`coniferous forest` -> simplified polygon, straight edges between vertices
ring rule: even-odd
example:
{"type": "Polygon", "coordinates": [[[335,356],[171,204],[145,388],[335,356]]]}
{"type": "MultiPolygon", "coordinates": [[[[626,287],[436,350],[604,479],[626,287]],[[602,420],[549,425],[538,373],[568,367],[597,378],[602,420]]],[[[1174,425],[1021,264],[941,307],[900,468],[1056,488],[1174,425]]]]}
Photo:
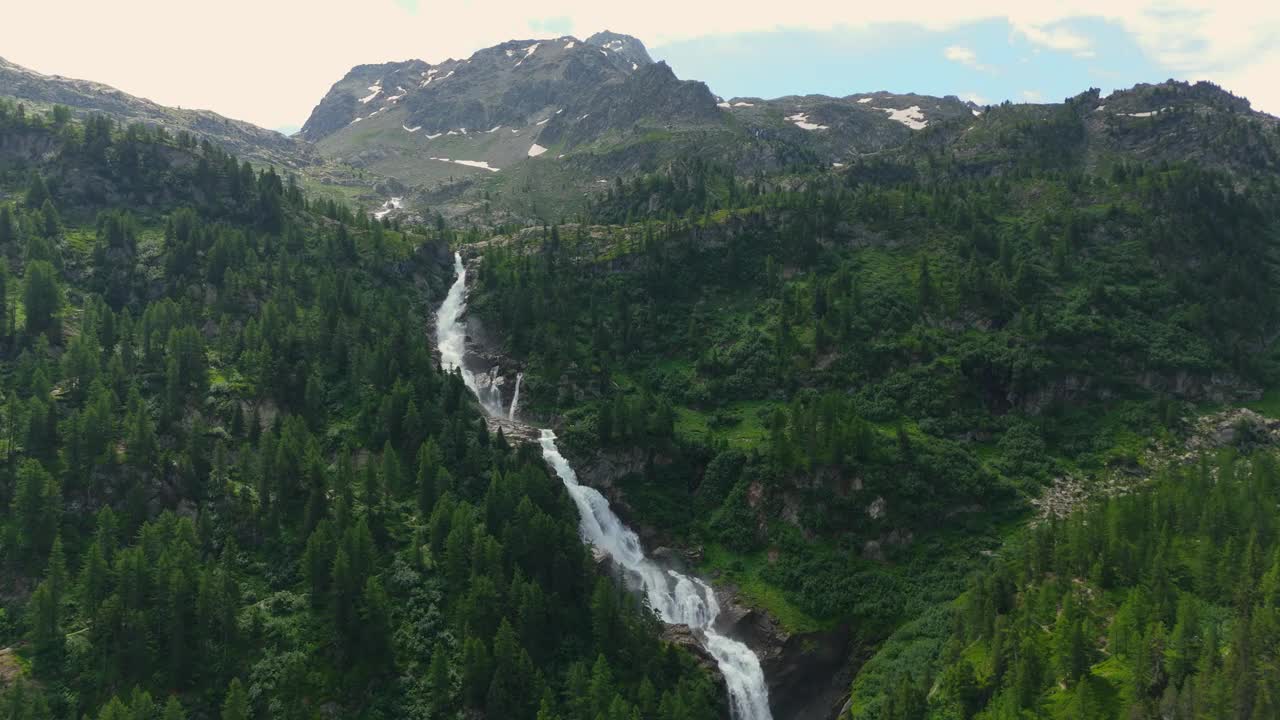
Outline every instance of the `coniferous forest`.
{"type": "Polygon", "coordinates": [[[0,183],[11,192],[0,204],[0,249],[3,253],[3,469],[0,473],[0,678],[0,716],[24,720],[51,718],[434,718],[481,710],[490,718],[706,718],[720,713],[720,693],[690,655],[658,640],[657,623],[592,560],[578,538],[576,513],[535,452],[490,434],[457,374],[443,374],[430,349],[429,314],[452,278],[447,245],[457,239],[448,227],[406,229],[377,222],[334,203],[308,201],[294,184],[269,169],[258,171],[206,143],[98,118],[73,123],[64,113],[36,116],[2,105],[0,137],[55,148],[50,160],[27,167],[6,167],[0,183]]]}

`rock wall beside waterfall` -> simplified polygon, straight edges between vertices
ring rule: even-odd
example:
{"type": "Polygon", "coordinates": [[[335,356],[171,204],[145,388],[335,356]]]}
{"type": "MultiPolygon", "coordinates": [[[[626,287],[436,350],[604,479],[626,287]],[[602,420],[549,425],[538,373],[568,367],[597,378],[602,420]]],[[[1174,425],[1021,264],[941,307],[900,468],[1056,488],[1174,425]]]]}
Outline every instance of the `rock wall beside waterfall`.
{"type": "Polygon", "coordinates": [[[726,585],[719,588],[723,608],[722,616],[730,631],[742,639],[759,655],[768,683],[772,707],[777,717],[792,720],[836,720],[849,697],[849,690],[854,674],[867,655],[854,646],[854,638],[848,625],[814,633],[788,633],[768,612],[742,603],[734,587],[726,585]]]}
{"type": "MultiPolygon", "coordinates": [[[[717,595],[722,608],[721,626],[724,631],[744,641],[759,657],[769,689],[770,701],[775,717],[788,720],[837,720],[848,697],[850,684],[857,669],[869,654],[870,648],[855,647],[852,631],[846,626],[815,633],[789,633],[767,611],[744,602],[733,585],[717,585],[717,595]]],[[[580,482],[596,488],[608,498],[614,508],[653,550],[653,558],[682,570],[696,561],[699,553],[696,549],[681,549],[674,539],[643,522],[627,502],[620,482],[628,476],[643,473],[647,459],[641,451],[597,452],[572,457],[580,482]]],[[[657,457],[654,462],[662,465],[664,458],[657,457]]]]}

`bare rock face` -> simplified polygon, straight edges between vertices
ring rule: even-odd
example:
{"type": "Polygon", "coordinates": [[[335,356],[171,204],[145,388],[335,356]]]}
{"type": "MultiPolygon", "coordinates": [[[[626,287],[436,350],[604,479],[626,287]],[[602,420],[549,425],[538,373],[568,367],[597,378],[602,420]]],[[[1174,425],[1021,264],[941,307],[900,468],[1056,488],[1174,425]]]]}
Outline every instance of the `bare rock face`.
{"type": "Polygon", "coordinates": [[[1270,419],[1250,409],[1244,408],[1235,408],[1200,418],[1195,424],[1192,436],[1187,443],[1190,450],[1204,450],[1230,446],[1240,447],[1267,446],[1280,444],[1280,421],[1270,419]]]}
{"type": "Polygon", "coordinates": [[[639,65],[647,65],[653,62],[644,45],[639,39],[632,36],[605,30],[588,37],[586,43],[609,50],[629,62],[633,62],[639,65]]]}
{"type": "Polygon", "coordinates": [[[867,513],[870,518],[876,520],[883,518],[887,512],[887,502],[882,496],[878,496],[867,508],[867,513]]]}
{"type": "Polygon", "coordinates": [[[679,624],[665,626],[661,636],[664,641],[683,648],[693,656],[699,664],[715,676],[721,684],[725,683],[723,677],[714,658],[703,646],[698,634],[687,625],[679,624]]]}
{"type": "Polygon", "coordinates": [[[733,587],[720,587],[717,592],[721,606],[720,629],[745,642],[759,656],[769,689],[771,707],[775,718],[791,720],[835,720],[845,702],[856,666],[849,627],[814,633],[793,634],[786,631],[767,613],[740,603],[733,587]]]}
{"type": "Polygon", "coordinates": [[[23,674],[23,670],[13,649],[8,647],[4,648],[0,648],[0,689],[3,689],[15,683],[23,674]]]}
{"type": "Polygon", "coordinates": [[[537,443],[540,438],[540,430],[523,422],[506,418],[490,416],[486,418],[489,431],[495,434],[500,430],[507,441],[513,443],[522,442],[537,443]]]}

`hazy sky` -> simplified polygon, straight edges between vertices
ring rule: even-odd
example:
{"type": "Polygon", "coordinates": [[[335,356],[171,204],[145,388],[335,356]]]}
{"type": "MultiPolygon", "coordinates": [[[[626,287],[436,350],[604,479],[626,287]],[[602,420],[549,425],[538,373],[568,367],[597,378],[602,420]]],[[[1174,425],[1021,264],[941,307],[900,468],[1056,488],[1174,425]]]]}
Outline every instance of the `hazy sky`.
{"type": "Polygon", "coordinates": [[[704,80],[720,95],[846,94],[876,90],[962,95],[982,102],[1056,100],[1094,86],[1109,89],[1165,79],[1210,79],[1252,100],[1255,107],[1280,115],[1280,2],[1257,0],[1060,0],[919,0],[915,2],[655,0],[612,2],[604,0],[469,1],[373,0],[342,2],[335,0],[46,0],[35,2],[4,1],[4,32],[0,34],[0,56],[42,72],[97,80],[164,104],[206,108],[272,128],[299,126],[327,89],[353,65],[416,58],[435,62],[507,40],[572,34],[582,37],[605,28],[638,36],[681,77],[704,80]]]}

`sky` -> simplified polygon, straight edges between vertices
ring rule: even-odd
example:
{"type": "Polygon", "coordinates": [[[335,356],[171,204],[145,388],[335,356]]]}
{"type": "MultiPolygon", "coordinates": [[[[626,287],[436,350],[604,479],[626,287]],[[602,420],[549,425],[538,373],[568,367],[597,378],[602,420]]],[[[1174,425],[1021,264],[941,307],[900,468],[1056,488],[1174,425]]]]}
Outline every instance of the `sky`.
{"type": "Polygon", "coordinates": [[[627,3],[596,0],[361,0],[47,0],[36,2],[3,1],[6,31],[0,34],[0,56],[40,72],[95,80],[167,105],[209,109],[270,128],[296,129],[331,85],[355,65],[418,58],[434,63],[507,40],[573,35],[583,38],[604,28],[637,36],[682,78],[702,80],[723,97],[820,93],[838,96],[879,90],[957,95],[980,103],[1057,101],[1095,86],[1104,90],[1169,79],[1210,80],[1250,99],[1257,110],[1280,113],[1280,2],[1257,0],[917,0],[913,2],[706,0],[647,0],[627,3]]]}

